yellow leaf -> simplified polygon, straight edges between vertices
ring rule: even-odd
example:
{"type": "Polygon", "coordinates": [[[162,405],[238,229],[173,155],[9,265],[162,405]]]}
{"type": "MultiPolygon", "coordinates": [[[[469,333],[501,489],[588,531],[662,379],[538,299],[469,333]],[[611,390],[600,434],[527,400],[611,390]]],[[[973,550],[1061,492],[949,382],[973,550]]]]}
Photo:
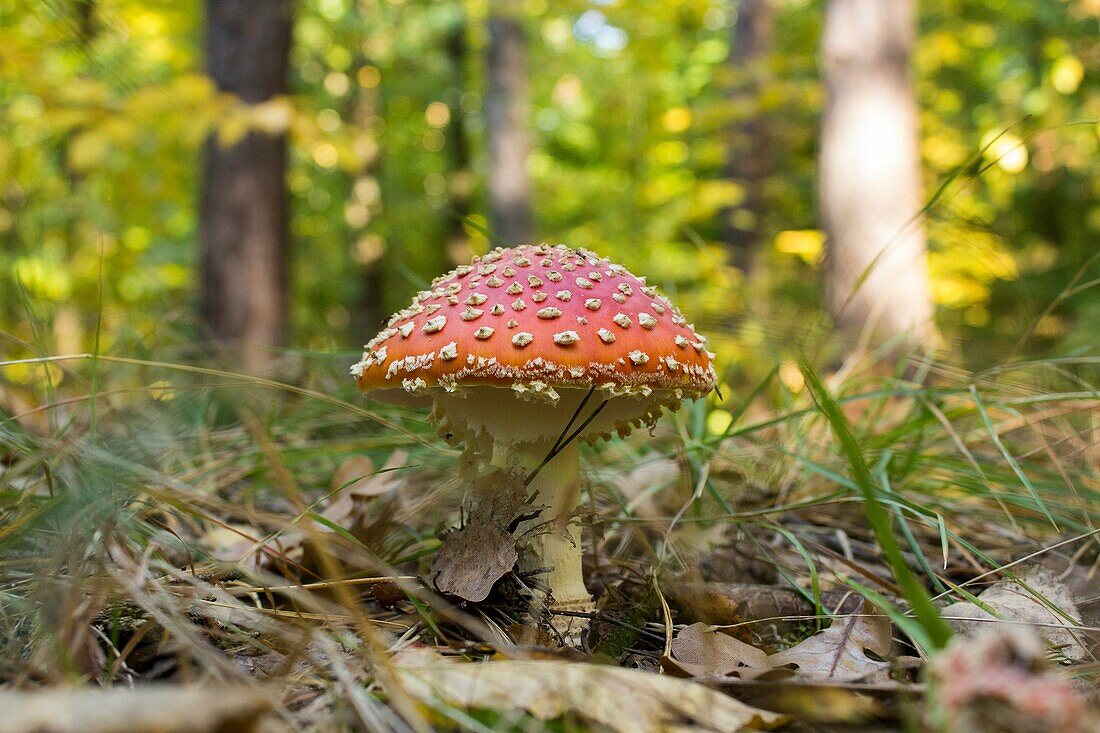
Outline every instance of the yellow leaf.
{"type": "Polygon", "coordinates": [[[78,77],[68,81],[62,89],[62,93],[69,104],[82,107],[102,106],[106,104],[110,97],[110,91],[106,85],[99,80],[87,77],[78,77]]]}
{"type": "Polygon", "coordinates": [[[732,414],[726,410],[716,409],[710,412],[707,417],[706,424],[708,432],[712,435],[723,435],[732,422],[732,414]]]}
{"type": "Polygon", "coordinates": [[[701,181],[696,188],[695,206],[710,214],[724,207],[735,206],[743,202],[745,198],[745,190],[743,186],[733,181],[725,180],[701,181]]]}
{"type": "Polygon", "coordinates": [[[249,131],[249,120],[247,112],[232,110],[217,123],[217,141],[223,147],[231,147],[242,141],[249,131]]]}
{"type": "Polygon", "coordinates": [[[1051,82],[1055,89],[1062,94],[1067,95],[1073,94],[1078,88],[1084,76],[1084,68],[1082,63],[1075,55],[1067,54],[1056,60],[1051,68],[1051,82]]]}
{"type": "Polygon", "coordinates": [[[54,262],[34,257],[25,257],[15,260],[12,266],[14,276],[26,289],[31,296],[48,300],[62,300],[67,298],[71,295],[73,286],[72,277],[67,269],[54,262]]]}
{"type": "Polygon", "coordinates": [[[775,249],[781,253],[795,255],[811,266],[816,266],[821,260],[824,250],[824,234],[818,230],[787,230],[777,233],[775,240],[775,249]]]}
{"type": "Polygon", "coordinates": [[[158,380],[149,385],[148,389],[149,397],[155,401],[168,402],[175,398],[176,394],[170,383],[164,380],[158,380]]]}
{"type": "Polygon", "coordinates": [[[686,161],[689,153],[687,145],[679,141],[666,141],[656,145],[650,152],[651,157],[656,163],[667,165],[677,165],[686,161]]]}
{"type": "Polygon", "coordinates": [[[99,130],[93,129],[81,133],[74,137],[70,143],[67,153],[68,163],[71,168],[80,172],[88,171],[103,163],[110,151],[110,142],[99,130]]]}
{"type": "Polygon", "coordinates": [[[662,123],[665,129],[671,133],[679,133],[685,131],[691,126],[692,120],[692,114],[690,110],[685,107],[675,107],[666,111],[662,117],[662,123]]]}
{"type": "Polygon", "coordinates": [[[289,100],[285,97],[280,96],[249,107],[248,112],[251,129],[259,131],[273,136],[283,134],[289,127],[292,119],[293,111],[289,100]]]}

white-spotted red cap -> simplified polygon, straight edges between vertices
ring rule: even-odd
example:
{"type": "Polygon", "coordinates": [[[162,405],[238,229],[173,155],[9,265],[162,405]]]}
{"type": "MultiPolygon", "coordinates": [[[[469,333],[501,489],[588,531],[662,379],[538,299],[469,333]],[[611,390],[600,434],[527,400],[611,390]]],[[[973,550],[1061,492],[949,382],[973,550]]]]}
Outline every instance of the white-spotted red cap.
{"type": "Polygon", "coordinates": [[[368,343],[362,360],[350,369],[363,390],[401,388],[415,394],[438,387],[450,392],[469,386],[494,386],[544,391],[553,398],[554,388],[595,386],[613,394],[663,391],[693,398],[708,393],[715,385],[713,362],[705,341],[666,298],[624,268],[587,251],[543,244],[495,250],[432,281],[432,289],[418,294],[410,306],[393,315],[384,330],[368,343]]]}

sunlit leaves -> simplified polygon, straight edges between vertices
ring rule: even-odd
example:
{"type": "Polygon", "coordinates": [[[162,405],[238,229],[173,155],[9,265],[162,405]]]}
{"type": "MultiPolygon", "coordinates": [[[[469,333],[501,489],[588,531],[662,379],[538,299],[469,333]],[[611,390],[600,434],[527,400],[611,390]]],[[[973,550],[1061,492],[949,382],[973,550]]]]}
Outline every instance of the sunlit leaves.
{"type": "MultiPolygon", "coordinates": [[[[250,133],[289,134],[296,344],[308,345],[315,337],[355,343],[364,270],[381,267],[380,286],[390,307],[403,303],[454,258],[484,249],[484,3],[300,0],[295,15],[291,95],[253,106],[216,93],[203,72],[201,2],[98,0],[85,27],[73,3],[0,0],[0,80],[0,181],[0,313],[17,313],[16,276],[45,305],[65,302],[83,314],[120,308],[139,330],[156,328],[166,295],[176,305],[189,302],[197,234],[195,207],[203,147],[211,132],[225,145],[250,133]],[[350,308],[349,333],[334,333],[329,313],[350,308]],[[461,141],[468,161],[457,171],[453,152],[461,141]],[[452,209],[457,199],[468,202],[465,224],[452,209]]],[[[757,69],[730,68],[731,3],[714,0],[525,3],[533,150],[527,167],[534,183],[537,237],[591,248],[644,271],[702,325],[726,326],[754,304],[726,265],[722,222],[762,225],[761,268],[752,284],[767,291],[773,320],[789,310],[802,316],[818,301],[814,269],[821,266],[815,207],[816,129],[823,98],[816,53],[821,3],[777,2],[772,52],[757,69]],[[731,127],[766,114],[770,149],[762,215],[743,207],[749,189],[727,171],[731,127]],[[758,75],[767,80],[758,94],[729,97],[729,85],[758,75]]],[[[926,195],[953,181],[928,213],[933,283],[943,326],[983,327],[992,338],[1052,299],[1092,252],[1100,232],[1097,180],[1099,95],[1086,70],[1095,50],[1094,0],[1034,4],[1033,0],[929,0],[923,4],[914,71],[919,94],[926,195]],[[1004,285],[1024,277],[1033,301],[1020,300],[1004,285]]],[[[1042,335],[1077,343],[1096,291],[1086,289],[1043,320],[1042,335]]],[[[718,336],[721,359],[739,361],[758,346],[718,336]]],[[[87,343],[91,316],[76,320],[87,343]]]]}
{"type": "Polygon", "coordinates": [[[774,243],[775,249],[779,252],[795,256],[812,266],[820,262],[824,253],[824,234],[819,230],[786,230],[778,233],[775,238],[774,243]]]}

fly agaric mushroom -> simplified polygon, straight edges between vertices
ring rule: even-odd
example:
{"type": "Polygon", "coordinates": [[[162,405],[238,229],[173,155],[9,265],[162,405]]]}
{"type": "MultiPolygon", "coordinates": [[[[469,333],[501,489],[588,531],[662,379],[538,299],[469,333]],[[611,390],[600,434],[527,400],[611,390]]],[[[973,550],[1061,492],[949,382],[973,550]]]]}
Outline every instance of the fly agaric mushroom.
{"type": "MultiPolygon", "coordinates": [[[[528,476],[534,504],[546,509],[519,529],[556,522],[567,529],[537,533],[520,555],[520,571],[546,570],[553,610],[590,611],[593,603],[583,581],[578,525],[567,522],[580,503],[578,438],[592,442],[616,432],[623,437],[637,426],[654,424],[664,408],[677,409],[683,397],[702,397],[715,386],[715,374],[705,341],[666,298],[624,268],[587,251],[543,244],[496,250],[438,278],[366,345],[362,360],[350,368],[361,389],[390,401],[433,406],[431,417],[448,443],[464,443],[463,466],[479,472],[487,468],[522,471],[528,476]]],[[[584,624],[568,618],[555,627],[573,633],[584,624]]]]}

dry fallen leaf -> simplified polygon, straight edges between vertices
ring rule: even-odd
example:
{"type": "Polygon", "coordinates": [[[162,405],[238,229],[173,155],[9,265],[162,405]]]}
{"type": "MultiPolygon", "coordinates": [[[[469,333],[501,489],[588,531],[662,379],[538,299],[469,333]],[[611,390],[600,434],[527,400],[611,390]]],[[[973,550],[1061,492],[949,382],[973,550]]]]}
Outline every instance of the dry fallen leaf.
{"type": "Polygon", "coordinates": [[[752,679],[771,669],[767,654],[761,650],[701,623],[696,623],[682,630],[674,639],[671,646],[671,657],[668,662],[693,677],[726,676],[735,674],[744,679],[752,679]]]}
{"type": "Polygon", "coordinates": [[[680,733],[711,733],[734,731],[747,727],[769,730],[785,722],[784,716],[751,707],[721,693],[691,681],[634,670],[576,662],[550,660],[467,663],[446,660],[432,652],[423,650],[401,655],[395,660],[398,680],[413,697],[428,705],[444,704],[461,708],[524,711],[541,720],[551,720],[570,714],[618,733],[643,733],[673,731],[680,733]]]}
{"type": "Polygon", "coordinates": [[[983,604],[993,610],[993,615],[974,603],[964,602],[952,604],[943,610],[943,616],[957,633],[966,638],[973,638],[985,630],[997,624],[997,618],[1009,622],[1032,624],[1044,639],[1069,659],[1078,660],[1086,658],[1087,652],[1080,633],[1064,627],[1081,624],[1081,616],[1068,587],[1056,578],[1050,570],[1035,566],[1023,574],[1020,579],[1027,588],[1019,583],[1007,581],[993,585],[978,595],[983,604]],[[1040,600],[1039,595],[1062,612],[1056,613],[1040,600]]]}
{"type": "Polygon", "coordinates": [[[477,602],[485,600],[498,580],[511,570],[518,558],[515,538],[507,532],[491,524],[477,520],[473,520],[464,527],[449,535],[435,556],[429,576],[434,587],[442,593],[477,602]]]}
{"type": "Polygon", "coordinates": [[[35,692],[0,692],[0,733],[173,733],[246,733],[259,730],[262,716],[272,707],[270,701],[256,690],[221,686],[216,689],[199,686],[147,686],[135,690],[113,689],[52,689],[35,692]]]}
{"type": "MultiPolygon", "coordinates": [[[[406,465],[408,453],[398,450],[391,454],[382,468],[376,470],[371,460],[364,456],[356,456],[344,461],[334,474],[331,483],[333,495],[319,514],[329,523],[347,531],[364,545],[373,549],[393,527],[393,517],[399,494],[408,476],[397,468],[406,465]]],[[[318,549],[309,547],[310,534],[333,535],[333,529],[318,521],[307,530],[295,525],[283,529],[265,542],[249,539],[262,537],[267,533],[252,527],[227,525],[223,528],[214,528],[203,538],[216,558],[253,568],[279,568],[286,559],[291,565],[315,563],[318,549]]]]}
{"type": "MultiPolygon", "coordinates": [[[[877,720],[880,724],[886,721],[902,722],[903,708],[917,705],[922,696],[924,686],[903,684],[898,682],[860,683],[805,679],[770,679],[742,680],[735,677],[728,677],[720,682],[707,681],[711,685],[735,695],[744,702],[791,716],[804,725],[813,723],[858,725],[877,720]]],[[[861,727],[853,730],[864,731],[887,731],[895,728],[865,729],[861,727]]],[[[819,730],[815,727],[806,730],[819,730]]]]}
{"type": "Polygon", "coordinates": [[[829,628],[784,651],[772,655],[769,659],[773,667],[796,665],[799,674],[810,678],[840,681],[877,680],[886,679],[890,664],[867,657],[866,651],[870,651],[883,658],[889,653],[892,642],[892,628],[888,618],[874,612],[870,604],[864,602],[859,615],[837,617],[829,628]]]}
{"type": "Polygon", "coordinates": [[[436,555],[429,573],[430,581],[440,592],[474,602],[485,601],[496,582],[511,570],[518,558],[514,532],[520,522],[538,515],[543,507],[531,505],[528,501],[528,492],[520,474],[508,474],[494,490],[485,496],[471,512],[470,518],[464,526],[448,534],[436,555]]]}
{"type": "Polygon", "coordinates": [[[322,516],[340,526],[350,530],[357,525],[370,522],[369,518],[364,516],[369,511],[368,506],[371,499],[393,493],[404,485],[405,478],[401,471],[393,470],[406,464],[409,455],[404,451],[394,451],[381,469],[375,470],[373,462],[365,456],[356,456],[344,461],[333,476],[331,487],[334,492],[339,492],[332,501],[322,512],[322,516]]]}

